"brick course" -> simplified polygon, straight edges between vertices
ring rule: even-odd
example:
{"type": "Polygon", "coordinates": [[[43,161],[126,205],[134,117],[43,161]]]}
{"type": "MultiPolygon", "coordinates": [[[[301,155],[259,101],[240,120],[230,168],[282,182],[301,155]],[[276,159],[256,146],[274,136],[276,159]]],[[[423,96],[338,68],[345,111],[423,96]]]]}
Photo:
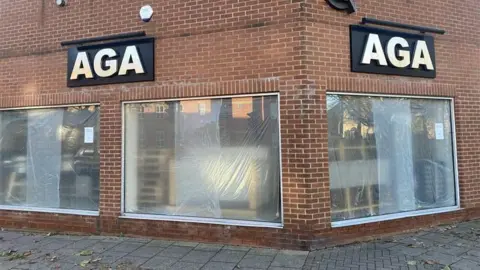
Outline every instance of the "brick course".
{"type": "Polygon", "coordinates": [[[458,1],[358,0],[359,13],[349,15],[333,10],[322,0],[184,0],[151,1],[155,18],[147,24],[140,22],[137,13],[143,2],[138,0],[68,1],[67,7],[59,8],[50,0],[0,0],[0,88],[0,108],[87,103],[100,103],[101,187],[99,218],[47,213],[0,211],[0,225],[4,227],[114,234],[120,233],[199,241],[305,249],[409,230],[441,223],[477,218],[480,207],[479,157],[480,123],[477,116],[480,97],[475,95],[480,82],[480,5],[473,0],[458,1]],[[121,207],[121,101],[133,100],[192,97],[257,93],[280,92],[284,229],[255,228],[165,221],[138,220],[119,218],[121,207]],[[425,216],[332,229],[330,225],[330,202],[327,141],[326,91],[377,93],[455,97],[455,108],[460,192],[462,211],[425,216]],[[447,31],[447,35],[435,37],[438,76],[435,80],[381,75],[355,74],[350,72],[349,31],[348,25],[358,23],[364,16],[393,21],[441,28],[447,31]],[[156,82],[98,86],[70,89],[66,87],[66,49],[60,46],[61,41],[142,30],[156,37],[156,82]]]}

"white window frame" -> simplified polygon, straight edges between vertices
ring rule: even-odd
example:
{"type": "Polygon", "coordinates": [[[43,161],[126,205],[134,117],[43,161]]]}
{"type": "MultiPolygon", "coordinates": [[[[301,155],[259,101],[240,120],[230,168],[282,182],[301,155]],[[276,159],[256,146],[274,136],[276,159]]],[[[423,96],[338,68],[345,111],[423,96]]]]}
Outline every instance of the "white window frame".
{"type": "Polygon", "coordinates": [[[439,100],[448,100],[450,104],[450,118],[452,137],[452,142],[454,174],[454,179],[456,202],[455,206],[442,207],[438,208],[421,210],[417,210],[405,212],[374,216],[340,221],[332,221],[331,225],[333,228],[350,226],[385,221],[419,216],[452,212],[461,210],[459,186],[457,150],[455,118],[454,97],[422,96],[402,95],[380,94],[354,93],[348,92],[333,92],[327,91],[326,95],[360,96],[367,97],[405,98],[414,99],[439,100]]]}
{"type": "Polygon", "coordinates": [[[122,142],[121,181],[121,213],[119,218],[130,219],[150,220],[169,221],[222,225],[267,228],[284,228],[284,213],[282,169],[281,132],[279,132],[279,142],[278,147],[279,155],[280,195],[281,222],[278,223],[255,221],[228,219],[193,217],[164,215],[160,214],[143,214],[129,213],[125,211],[125,136],[125,108],[127,104],[161,102],[178,101],[191,100],[209,100],[231,98],[269,96],[277,96],[277,118],[279,131],[281,131],[280,110],[280,97],[279,93],[263,93],[259,94],[231,95],[209,97],[208,96],[185,98],[160,99],[148,100],[123,101],[121,105],[122,109],[122,142]]]}
{"type": "MultiPolygon", "coordinates": [[[[99,210],[95,211],[86,210],[70,209],[53,208],[37,207],[21,206],[9,205],[0,205],[0,210],[5,210],[27,212],[52,213],[59,214],[79,215],[84,216],[99,216],[99,210]]],[[[46,109],[63,108],[83,106],[95,106],[100,108],[100,103],[82,103],[78,104],[57,105],[45,106],[36,106],[20,107],[0,108],[0,112],[5,111],[33,110],[38,109],[46,109]]]]}

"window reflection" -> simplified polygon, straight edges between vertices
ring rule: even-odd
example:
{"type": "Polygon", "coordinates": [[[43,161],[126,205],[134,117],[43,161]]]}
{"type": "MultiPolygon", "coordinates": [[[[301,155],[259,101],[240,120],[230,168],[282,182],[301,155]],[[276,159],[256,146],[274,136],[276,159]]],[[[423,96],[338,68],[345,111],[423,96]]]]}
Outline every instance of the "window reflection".
{"type": "Polygon", "coordinates": [[[277,111],[278,103],[276,96],[246,97],[173,101],[126,105],[126,155],[125,159],[126,173],[126,212],[187,216],[280,222],[280,178],[278,142],[279,135],[277,111]],[[153,107],[162,106],[166,108],[164,118],[155,117],[153,107]],[[144,112],[143,119],[137,116],[138,111],[144,112]],[[142,145],[138,142],[143,136],[146,142],[142,145]]]}
{"type": "Polygon", "coordinates": [[[450,100],[438,100],[338,95],[328,95],[327,100],[329,139],[330,180],[332,207],[332,220],[335,221],[456,205],[455,187],[450,107],[450,100]]]}
{"type": "Polygon", "coordinates": [[[94,106],[80,106],[64,108],[19,110],[0,112],[1,139],[0,144],[0,203],[4,205],[51,208],[87,210],[98,211],[99,185],[98,120],[98,109],[94,106]],[[85,128],[93,128],[92,142],[85,142],[85,128]]]}

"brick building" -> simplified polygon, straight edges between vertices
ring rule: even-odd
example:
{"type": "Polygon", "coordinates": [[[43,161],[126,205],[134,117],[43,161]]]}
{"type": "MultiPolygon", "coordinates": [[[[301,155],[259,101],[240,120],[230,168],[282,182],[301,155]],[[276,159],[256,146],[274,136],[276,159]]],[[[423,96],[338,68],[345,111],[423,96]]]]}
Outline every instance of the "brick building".
{"type": "MultiPolygon", "coordinates": [[[[1,128],[0,159],[0,226],[8,228],[26,228],[52,231],[136,235],[185,240],[306,249],[404,231],[442,223],[480,217],[478,147],[480,124],[477,115],[480,98],[475,95],[480,79],[480,6],[474,1],[357,0],[358,12],[350,14],[332,9],[324,0],[151,1],[154,17],[149,23],[141,22],[138,12],[145,2],[135,0],[83,1],[70,0],[62,8],[52,1],[2,1],[0,11],[0,122],[1,128]],[[61,42],[141,31],[154,38],[154,80],[129,83],[107,83],[68,87],[67,49],[82,50],[78,45],[62,46],[61,42]],[[425,62],[426,51],[409,57],[421,67],[406,74],[377,74],[352,72],[350,26],[359,24],[364,17],[405,24],[444,29],[446,34],[424,33],[434,38],[434,63],[425,62]],[[416,77],[417,72],[434,71],[436,78],[416,77]]],[[[392,49],[398,67],[406,59],[397,43],[392,49]]],[[[382,70],[382,57],[377,48],[368,57],[382,70]]],[[[424,34],[413,30],[371,26],[410,34],[421,39],[424,34]]],[[[101,58],[100,69],[109,69],[105,58],[101,58]]],[[[388,54],[390,70],[394,62],[388,54]]]]}

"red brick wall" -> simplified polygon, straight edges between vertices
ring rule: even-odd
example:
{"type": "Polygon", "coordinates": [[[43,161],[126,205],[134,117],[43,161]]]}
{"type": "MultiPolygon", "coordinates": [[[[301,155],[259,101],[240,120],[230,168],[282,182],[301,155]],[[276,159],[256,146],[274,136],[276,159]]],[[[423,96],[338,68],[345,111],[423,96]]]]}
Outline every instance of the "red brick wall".
{"type": "Polygon", "coordinates": [[[457,1],[357,0],[360,12],[350,15],[333,10],[322,0],[297,0],[151,1],[155,18],[148,24],[140,22],[137,13],[143,2],[136,0],[70,1],[66,7],[60,9],[50,0],[37,1],[25,0],[14,1],[0,0],[0,107],[12,107],[99,102],[101,106],[101,173],[100,218],[24,212],[0,211],[0,226],[89,232],[137,234],[168,238],[304,249],[353,239],[367,235],[387,234],[437,223],[476,217],[480,201],[477,196],[480,190],[478,156],[480,123],[476,118],[480,96],[475,96],[480,76],[479,57],[480,6],[473,0],[457,1]],[[121,102],[128,100],[172,98],[255,93],[260,92],[280,92],[284,215],[284,229],[268,229],[175,222],[136,220],[119,218],[121,206],[121,102]],[[466,209],[456,213],[428,216],[335,229],[330,228],[330,210],[325,93],[331,91],[451,96],[455,97],[461,206],[466,209]],[[363,16],[441,28],[448,32],[445,36],[436,36],[436,47],[438,76],[435,80],[391,76],[352,74],[349,65],[349,24],[358,23],[363,16]],[[66,49],[60,46],[61,41],[141,30],[156,38],[156,82],[100,86],[70,89],[66,87],[66,49]]]}

